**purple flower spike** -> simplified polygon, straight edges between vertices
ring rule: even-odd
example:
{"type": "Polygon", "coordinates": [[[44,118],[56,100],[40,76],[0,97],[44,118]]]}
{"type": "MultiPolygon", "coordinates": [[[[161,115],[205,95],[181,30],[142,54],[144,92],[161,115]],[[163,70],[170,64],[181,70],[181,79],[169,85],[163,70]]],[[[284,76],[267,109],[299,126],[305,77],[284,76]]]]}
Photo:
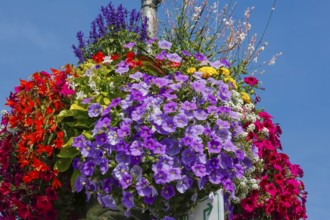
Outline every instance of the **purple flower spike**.
{"type": "Polygon", "coordinates": [[[88,113],[89,117],[98,117],[100,115],[102,107],[100,104],[96,103],[92,104],[91,104],[88,109],[88,113]]]}
{"type": "Polygon", "coordinates": [[[165,185],[167,186],[164,186],[161,192],[161,196],[167,200],[168,200],[174,196],[175,194],[175,190],[174,186],[170,185],[165,185]]]}

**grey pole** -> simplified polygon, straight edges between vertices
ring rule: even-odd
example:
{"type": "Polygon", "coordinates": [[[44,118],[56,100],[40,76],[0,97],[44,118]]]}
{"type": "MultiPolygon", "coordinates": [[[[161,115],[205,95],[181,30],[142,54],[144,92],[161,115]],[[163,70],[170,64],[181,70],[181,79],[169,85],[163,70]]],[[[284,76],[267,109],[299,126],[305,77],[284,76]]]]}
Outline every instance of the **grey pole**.
{"type": "Polygon", "coordinates": [[[159,4],[163,1],[161,0],[141,0],[141,12],[143,16],[144,17],[148,18],[148,37],[152,38],[157,36],[158,21],[157,20],[157,11],[159,4]]]}

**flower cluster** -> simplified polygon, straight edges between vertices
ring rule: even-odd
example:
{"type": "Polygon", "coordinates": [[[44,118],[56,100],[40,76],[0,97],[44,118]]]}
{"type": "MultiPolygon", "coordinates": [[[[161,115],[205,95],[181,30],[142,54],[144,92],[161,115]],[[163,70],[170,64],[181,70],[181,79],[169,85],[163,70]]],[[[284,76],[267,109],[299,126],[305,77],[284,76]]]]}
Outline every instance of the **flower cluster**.
{"type": "MultiPolygon", "coordinates": [[[[92,129],[74,138],[73,145],[81,154],[81,158],[74,159],[73,166],[79,173],[74,185],[75,191],[80,192],[84,187],[88,198],[94,194],[102,206],[115,209],[120,203],[125,206],[127,214],[134,207],[142,208],[147,207],[157,218],[169,215],[177,217],[195,204],[196,200],[201,199],[217,189],[223,188],[232,200],[241,196],[236,193],[235,186],[248,172],[256,155],[252,153],[252,148],[246,141],[246,134],[241,123],[243,115],[230,107],[237,103],[244,103],[241,95],[235,91],[235,85],[231,82],[225,83],[221,78],[228,79],[230,72],[224,67],[230,64],[224,60],[213,62],[209,67],[207,58],[201,54],[191,55],[188,51],[183,51],[183,58],[176,53],[170,53],[171,42],[161,41],[154,43],[161,52],[156,55],[157,62],[166,75],[162,77],[153,75],[154,72],[143,68],[143,61],[134,59],[136,55],[132,51],[127,53],[123,61],[117,60],[112,68],[117,75],[128,80],[118,86],[123,95],[112,98],[110,104],[102,105],[95,97],[81,100],[82,106],[87,109],[89,118],[96,120],[92,129]],[[183,211],[179,213],[177,200],[191,201],[183,211]],[[196,68],[186,68],[192,59],[196,68]],[[164,211],[162,207],[168,207],[164,211]]],[[[94,65],[75,81],[77,91],[87,85],[79,85],[83,78],[95,77],[105,66],[109,67],[102,54],[98,53],[94,57],[94,65]]],[[[98,89],[104,81],[94,86],[94,90],[89,88],[89,94],[96,96],[101,94],[98,89]]]]}
{"type": "Polygon", "coordinates": [[[83,63],[86,59],[91,58],[91,56],[99,50],[103,49],[106,46],[104,45],[100,48],[93,48],[93,47],[97,41],[110,37],[106,35],[116,35],[124,30],[129,31],[125,34],[132,33],[137,33],[137,40],[145,41],[147,38],[147,19],[142,19],[141,13],[136,10],[129,11],[120,4],[117,9],[110,3],[106,6],[101,8],[101,12],[91,24],[91,28],[88,40],[84,39],[84,34],[80,31],[77,33],[78,45],[73,45],[73,50],[80,63],[83,63]]]}
{"type": "Polygon", "coordinates": [[[54,150],[62,147],[64,142],[64,132],[58,128],[54,115],[59,113],[65,107],[64,98],[71,95],[75,92],[69,88],[65,78],[70,71],[69,66],[66,71],[60,71],[53,69],[51,74],[44,72],[34,73],[30,81],[21,80],[20,85],[15,88],[15,93],[8,99],[7,105],[11,107],[11,112],[4,114],[2,124],[4,127],[1,132],[0,153],[1,151],[0,172],[1,176],[0,189],[0,212],[4,215],[10,217],[18,216],[23,219],[29,219],[39,217],[43,217],[47,219],[55,219],[57,215],[52,203],[59,198],[55,190],[62,185],[58,176],[58,170],[53,168],[54,150]]]}
{"type": "Polygon", "coordinates": [[[246,198],[242,200],[238,213],[235,217],[235,219],[248,219],[261,218],[284,219],[307,219],[305,206],[306,200],[306,194],[303,182],[297,179],[303,177],[303,172],[299,165],[293,164],[289,161],[289,157],[285,153],[280,153],[277,149],[281,148],[280,138],[281,130],[278,125],[274,125],[271,119],[272,118],[265,110],[258,113],[259,119],[255,121],[255,123],[248,125],[250,131],[247,139],[252,142],[258,149],[259,155],[263,160],[262,172],[256,174],[259,180],[259,189],[251,191],[246,198]]]}

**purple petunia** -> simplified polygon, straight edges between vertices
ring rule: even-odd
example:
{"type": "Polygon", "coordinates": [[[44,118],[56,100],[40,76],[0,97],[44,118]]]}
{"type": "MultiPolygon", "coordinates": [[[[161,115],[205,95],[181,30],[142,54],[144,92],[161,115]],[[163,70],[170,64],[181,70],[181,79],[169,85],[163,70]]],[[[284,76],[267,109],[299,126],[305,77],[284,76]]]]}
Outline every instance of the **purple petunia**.
{"type": "Polygon", "coordinates": [[[97,103],[94,103],[90,105],[88,109],[88,113],[89,117],[98,117],[100,115],[102,107],[101,105],[97,103]]]}
{"type": "Polygon", "coordinates": [[[158,45],[160,49],[170,49],[172,47],[172,43],[165,40],[162,40],[158,42],[158,45]]]}
{"type": "Polygon", "coordinates": [[[175,190],[174,186],[170,185],[166,185],[166,187],[165,185],[161,191],[161,196],[167,200],[171,199],[175,194],[175,190]]]}
{"type": "Polygon", "coordinates": [[[136,188],[138,195],[142,196],[143,197],[152,195],[152,188],[151,188],[149,183],[145,178],[141,178],[141,180],[140,178],[136,184],[136,188]]]}

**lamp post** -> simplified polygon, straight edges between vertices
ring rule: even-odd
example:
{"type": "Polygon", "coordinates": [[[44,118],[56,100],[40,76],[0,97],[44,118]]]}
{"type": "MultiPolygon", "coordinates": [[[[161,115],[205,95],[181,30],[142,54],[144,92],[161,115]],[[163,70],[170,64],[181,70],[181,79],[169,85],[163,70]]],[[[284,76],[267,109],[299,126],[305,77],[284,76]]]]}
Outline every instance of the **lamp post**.
{"type": "Polygon", "coordinates": [[[157,20],[157,11],[158,7],[162,1],[163,0],[141,0],[141,12],[143,16],[143,17],[148,18],[148,37],[151,38],[157,36],[158,21],[157,20]]]}

